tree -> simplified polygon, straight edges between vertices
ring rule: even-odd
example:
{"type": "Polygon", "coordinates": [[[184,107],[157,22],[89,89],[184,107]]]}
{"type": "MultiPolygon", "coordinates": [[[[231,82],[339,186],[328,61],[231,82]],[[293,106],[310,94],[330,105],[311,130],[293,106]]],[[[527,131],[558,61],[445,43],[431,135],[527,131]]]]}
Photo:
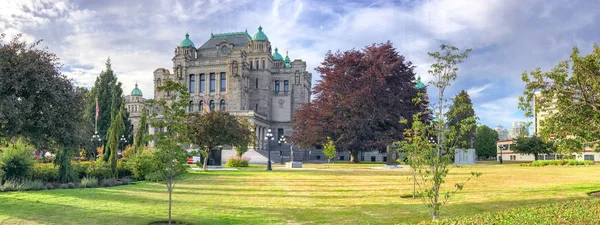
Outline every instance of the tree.
{"type": "Polygon", "coordinates": [[[537,136],[533,136],[531,137],[520,137],[516,139],[514,151],[519,153],[523,155],[530,154],[534,155],[535,159],[537,160],[539,154],[546,154],[553,153],[555,150],[552,142],[545,142],[537,136]]]}
{"type": "MultiPolygon", "coordinates": [[[[93,126],[95,122],[96,108],[96,100],[98,101],[99,113],[97,124],[98,135],[100,135],[102,140],[102,145],[106,146],[108,130],[114,118],[119,112],[120,108],[124,106],[124,100],[122,88],[122,84],[118,80],[112,69],[110,57],[106,62],[106,67],[96,79],[95,83],[90,92],[91,96],[86,103],[87,107],[86,113],[88,113],[86,117],[90,124],[93,126]]],[[[125,108],[122,117],[124,124],[124,136],[128,138],[128,142],[132,143],[131,137],[132,137],[131,123],[129,119],[129,114],[125,108]]],[[[105,155],[104,159],[105,161],[109,159],[110,151],[104,150],[105,155]]],[[[93,135],[93,130],[89,130],[89,136],[93,135]]]]}
{"type": "Polygon", "coordinates": [[[600,91],[600,57],[600,47],[594,43],[593,53],[581,57],[578,48],[574,47],[569,60],[560,62],[551,70],[547,71],[537,68],[530,72],[524,71],[521,78],[526,83],[526,88],[519,100],[519,108],[525,111],[525,116],[529,117],[539,113],[549,113],[544,118],[540,120],[539,127],[534,135],[539,135],[545,140],[561,140],[555,143],[558,151],[564,154],[578,153],[582,150],[584,144],[588,143],[596,151],[600,151],[600,104],[600,99],[598,95],[600,91]]]}
{"type": "Polygon", "coordinates": [[[336,148],[332,140],[328,137],[328,140],[326,144],[324,145],[323,150],[323,154],[327,157],[328,161],[329,164],[330,162],[330,160],[334,158],[336,155],[336,148]]]}
{"type": "Polygon", "coordinates": [[[146,139],[145,137],[148,132],[147,127],[147,123],[148,111],[145,107],[142,109],[142,113],[137,131],[134,138],[133,147],[134,154],[136,154],[139,152],[143,151],[146,145],[146,139]]]}
{"type": "Polygon", "coordinates": [[[206,170],[208,161],[208,155],[210,151],[217,147],[226,145],[233,146],[248,145],[248,142],[252,134],[247,125],[239,122],[236,117],[224,111],[213,111],[203,114],[195,113],[191,114],[188,123],[189,131],[188,135],[192,143],[203,149],[204,160],[203,169],[206,170]]]}
{"type": "Polygon", "coordinates": [[[0,40],[0,136],[8,138],[23,136],[39,149],[46,151],[53,151],[58,154],[55,162],[59,167],[59,180],[64,181],[73,181],[72,171],[70,167],[70,156],[74,154],[81,144],[89,140],[83,136],[78,128],[82,126],[84,98],[85,93],[74,87],[72,81],[59,72],[60,64],[57,56],[44,49],[37,49],[40,41],[29,44],[20,41],[21,35],[18,35],[8,43],[3,42],[5,35],[1,34],[0,40]]]}
{"type": "MultiPolygon", "coordinates": [[[[450,130],[459,130],[463,127],[460,126],[468,126],[473,128],[462,135],[454,137],[455,136],[447,136],[449,143],[454,143],[455,141],[450,139],[456,138],[457,148],[473,148],[473,142],[475,135],[476,131],[476,127],[469,123],[460,123],[471,118],[475,118],[475,114],[470,97],[466,91],[463,90],[457,94],[455,98],[453,98],[453,104],[449,107],[449,111],[447,113],[447,125],[450,130]]],[[[447,149],[451,146],[446,146],[447,149]]]]}
{"type": "Polygon", "coordinates": [[[147,136],[155,141],[155,150],[153,154],[155,158],[155,164],[158,170],[153,173],[154,180],[161,180],[165,181],[168,191],[169,201],[169,211],[168,216],[169,224],[171,224],[172,198],[172,194],[176,177],[186,172],[187,152],[182,145],[190,142],[187,136],[187,126],[184,120],[187,118],[186,111],[190,97],[184,85],[170,80],[168,80],[158,87],[158,90],[173,93],[167,99],[151,100],[146,101],[146,107],[150,109],[155,109],[149,119],[151,127],[157,128],[157,132],[147,136]]]}
{"type": "MultiPolygon", "coordinates": [[[[236,151],[236,155],[240,157],[246,152],[248,151],[248,144],[253,143],[253,142],[255,139],[256,138],[254,132],[250,132],[250,134],[251,135],[243,135],[243,136],[248,139],[244,141],[243,140],[238,143],[239,144],[235,146],[236,151]]],[[[238,120],[241,124],[242,126],[247,127],[249,131],[252,125],[245,119],[243,118],[238,118],[238,120]]]]}
{"type": "MultiPolygon", "coordinates": [[[[457,65],[467,58],[470,48],[460,54],[458,47],[441,45],[441,52],[428,53],[435,61],[428,72],[433,76],[432,85],[438,89],[438,101],[435,106],[437,111],[435,115],[436,121],[430,125],[420,121],[421,113],[417,113],[413,115],[411,127],[404,131],[404,140],[396,143],[403,152],[407,152],[408,161],[415,174],[417,186],[424,196],[423,202],[430,210],[433,220],[437,220],[442,206],[447,203],[456,192],[463,189],[464,185],[472,178],[481,174],[472,172],[470,177],[463,183],[455,183],[455,190],[443,192],[441,188],[449,171],[448,165],[452,163],[451,158],[454,154],[454,150],[457,146],[468,144],[463,140],[456,138],[463,136],[472,131],[476,124],[476,120],[474,116],[460,120],[458,125],[446,129],[446,117],[444,113],[444,91],[457,77],[457,65]],[[433,136],[437,136],[436,143],[431,141],[433,136]]],[[[413,99],[417,104],[421,102],[421,98],[413,99]]],[[[400,122],[407,125],[409,120],[405,119],[400,122]]]]}
{"type": "Polygon", "coordinates": [[[117,165],[118,155],[118,150],[119,146],[120,138],[125,130],[123,118],[123,106],[117,113],[112,121],[108,131],[107,138],[107,144],[105,150],[106,152],[105,157],[109,156],[108,157],[109,166],[111,170],[111,175],[116,178],[118,177],[117,165]]]}
{"type": "Polygon", "coordinates": [[[494,130],[485,125],[477,127],[477,132],[476,134],[474,146],[478,157],[483,157],[487,159],[488,158],[496,155],[497,151],[496,146],[496,142],[498,139],[498,133],[494,130]]]}
{"type": "MultiPolygon", "coordinates": [[[[391,42],[380,44],[374,44],[366,47],[361,50],[350,50],[343,52],[327,53],[325,59],[317,69],[322,75],[322,81],[317,84],[314,89],[315,99],[310,103],[305,104],[295,113],[293,125],[294,131],[291,137],[292,141],[302,147],[326,144],[326,137],[330,137],[336,147],[337,151],[351,153],[350,162],[358,162],[359,152],[376,150],[385,151],[386,147],[399,137],[410,124],[398,124],[399,119],[411,119],[413,114],[426,111],[426,104],[416,104],[411,100],[418,96],[418,90],[415,86],[415,79],[414,66],[395,51],[391,42]]],[[[423,119],[427,118],[424,113],[423,119]]]]}

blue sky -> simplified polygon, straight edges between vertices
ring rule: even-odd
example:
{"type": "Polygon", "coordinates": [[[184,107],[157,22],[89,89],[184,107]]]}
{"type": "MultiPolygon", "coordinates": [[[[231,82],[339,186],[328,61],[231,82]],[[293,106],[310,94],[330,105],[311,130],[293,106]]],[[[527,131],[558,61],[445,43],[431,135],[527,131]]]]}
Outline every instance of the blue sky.
{"type": "MultiPolygon", "coordinates": [[[[11,37],[21,32],[25,41],[43,39],[42,45],[58,55],[64,65],[63,72],[78,84],[89,87],[103,68],[107,57],[111,57],[113,66],[127,93],[137,81],[147,97],[152,97],[152,71],[161,67],[172,69],[171,59],[174,50],[187,31],[197,46],[207,40],[212,32],[216,33],[248,30],[252,36],[261,24],[271,43],[283,52],[288,51],[292,59],[304,59],[312,69],[319,64],[328,50],[359,48],[377,42],[392,41],[399,52],[417,66],[416,72],[427,82],[432,78],[426,72],[432,62],[426,52],[435,51],[442,42],[462,48],[473,48],[473,52],[460,68],[458,78],[446,92],[446,96],[453,96],[460,90],[468,90],[481,123],[493,127],[500,124],[508,128],[513,121],[527,121],[517,107],[517,98],[522,91],[521,73],[539,67],[548,70],[562,60],[568,59],[573,46],[578,46],[583,53],[589,53],[600,32],[596,9],[600,8],[600,2],[583,0],[529,1],[511,0],[340,1],[263,0],[207,1],[125,1],[119,0],[89,1],[5,0],[0,6],[0,32],[11,37]]],[[[320,75],[313,71],[314,84],[320,75]]]]}

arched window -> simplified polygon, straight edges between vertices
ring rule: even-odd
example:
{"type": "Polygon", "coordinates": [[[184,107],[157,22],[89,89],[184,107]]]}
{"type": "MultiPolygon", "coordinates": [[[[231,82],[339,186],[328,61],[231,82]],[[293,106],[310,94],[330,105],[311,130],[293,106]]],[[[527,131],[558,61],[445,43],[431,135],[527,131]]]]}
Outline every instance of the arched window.
{"type": "Polygon", "coordinates": [[[203,103],[202,99],[199,103],[198,107],[198,111],[201,112],[205,111],[203,109],[203,103]]]}
{"type": "Polygon", "coordinates": [[[190,101],[189,103],[188,112],[193,112],[194,110],[194,105],[193,101],[190,101]]]}
{"type": "Polygon", "coordinates": [[[225,111],[226,110],[226,106],[225,101],[223,98],[220,102],[220,109],[221,111],[225,111]]]}
{"type": "Polygon", "coordinates": [[[214,100],[210,100],[210,109],[212,112],[215,108],[215,105],[214,100]]]}
{"type": "Polygon", "coordinates": [[[156,86],[159,87],[161,86],[161,80],[159,77],[156,81],[156,86]]]}
{"type": "Polygon", "coordinates": [[[288,92],[289,90],[289,84],[288,80],[284,80],[284,92],[288,92]]]}
{"type": "Polygon", "coordinates": [[[253,65],[251,59],[249,65],[250,63],[250,70],[254,69],[253,68],[253,65]]]}

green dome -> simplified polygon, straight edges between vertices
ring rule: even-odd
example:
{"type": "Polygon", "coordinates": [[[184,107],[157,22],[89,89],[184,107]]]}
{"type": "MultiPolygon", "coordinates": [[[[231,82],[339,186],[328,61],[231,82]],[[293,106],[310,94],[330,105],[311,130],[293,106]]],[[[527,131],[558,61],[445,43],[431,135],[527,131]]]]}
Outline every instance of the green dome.
{"type": "Polygon", "coordinates": [[[286,56],[284,60],[285,62],[285,66],[286,68],[290,68],[291,67],[289,55],[288,57],[288,51],[286,51],[286,56]]]}
{"type": "Polygon", "coordinates": [[[417,83],[415,86],[415,88],[420,89],[422,89],[426,87],[424,83],[421,82],[421,80],[420,76],[418,76],[417,83]]]}
{"type": "Polygon", "coordinates": [[[141,96],[143,95],[141,90],[138,88],[138,84],[136,82],[135,87],[131,92],[131,95],[134,96],[141,96]]]}
{"type": "Polygon", "coordinates": [[[275,48],[275,53],[272,54],[274,55],[272,55],[275,61],[276,60],[282,60],[282,56],[278,53],[278,48],[275,48]]]}
{"type": "Polygon", "coordinates": [[[186,37],[180,44],[179,46],[182,47],[195,47],[194,43],[189,39],[189,35],[187,32],[185,36],[186,37]]]}
{"type": "Polygon", "coordinates": [[[262,28],[260,25],[258,29],[259,31],[254,35],[253,40],[268,41],[268,37],[262,32],[262,28]]]}

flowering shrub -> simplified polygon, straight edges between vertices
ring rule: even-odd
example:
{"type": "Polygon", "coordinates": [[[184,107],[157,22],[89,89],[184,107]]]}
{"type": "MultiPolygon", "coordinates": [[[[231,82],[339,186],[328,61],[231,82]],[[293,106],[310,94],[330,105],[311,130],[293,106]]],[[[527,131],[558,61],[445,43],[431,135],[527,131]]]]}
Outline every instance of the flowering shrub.
{"type": "Polygon", "coordinates": [[[248,163],[249,159],[248,157],[242,156],[243,157],[237,156],[233,156],[229,157],[225,165],[228,167],[248,167],[249,165],[248,163]]]}

